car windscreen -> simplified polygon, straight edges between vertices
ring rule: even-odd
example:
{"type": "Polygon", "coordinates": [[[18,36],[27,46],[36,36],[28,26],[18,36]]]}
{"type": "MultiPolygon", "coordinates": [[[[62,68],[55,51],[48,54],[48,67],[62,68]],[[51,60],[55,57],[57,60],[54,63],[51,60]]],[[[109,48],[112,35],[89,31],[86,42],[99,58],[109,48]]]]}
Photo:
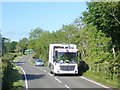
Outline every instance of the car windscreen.
{"type": "Polygon", "coordinates": [[[42,60],[38,59],[34,61],[38,62],[44,62],[42,60]]]}

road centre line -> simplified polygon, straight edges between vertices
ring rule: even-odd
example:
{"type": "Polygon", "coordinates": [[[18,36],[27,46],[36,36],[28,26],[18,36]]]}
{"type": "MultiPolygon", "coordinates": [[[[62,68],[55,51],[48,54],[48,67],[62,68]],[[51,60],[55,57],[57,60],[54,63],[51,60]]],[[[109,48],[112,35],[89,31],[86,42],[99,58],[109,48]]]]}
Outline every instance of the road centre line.
{"type": "Polygon", "coordinates": [[[55,77],[56,80],[60,83],[62,83],[59,79],[55,77]]]}
{"type": "Polygon", "coordinates": [[[32,59],[32,55],[29,59],[30,61],[32,59]]]}
{"type": "MultiPolygon", "coordinates": [[[[60,83],[62,83],[62,81],[61,81],[57,78],[55,76],[55,80],[56,80],[60,83]]],[[[73,90],[71,88],[66,85],[64,86],[70,90],[73,90]]],[[[44,72],[48,72],[46,70],[39,68],[40,69],[44,71],[44,72]]],[[[50,73],[48,73],[49,75],[53,77],[54,76],[50,73]]],[[[39,67],[34,67],[37,68],[39,67]]]]}
{"type": "Polygon", "coordinates": [[[71,90],[72,90],[69,86],[65,85],[65,87],[71,90]]]}
{"type": "MultiPolygon", "coordinates": [[[[35,68],[37,68],[44,71],[44,72],[48,72],[47,71],[41,68],[33,66],[35,68]]],[[[62,83],[62,81],[61,81],[57,78],[55,76],[55,80],[56,80],[60,83],[62,83]]],[[[71,89],[66,85],[64,86],[70,90],[73,90],[71,89]]],[[[54,76],[50,73],[48,73],[49,75],[53,77],[54,76]]]]}
{"type": "Polygon", "coordinates": [[[48,73],[50,76],[54,76],[52,74],[48,73]]]}
{"type": "Polygon", "coordinates": [[[48,72],[47,71],[43,69],[44,72],[48,72]]]}
{"type": "Polygon", "coordinates": [[[42,70],[42,68],[37,67],[30,64],[32,67],[42,70]]]}
{"type": "Polygon", "coordinates": [[[35,66],[33,66],[33,67],[43,71],[43,69],[39,67],[35,66]]]}
{"type": "Polygon", "coordinates": [[[27,77],[25,72],[22,67],[18,66],[23,72],[25,78],[25,82],[26,90],[28,90],[28,86],[27,77]]]}
{"type": "Polygon", "coordinates": [[[109,87],[105,86],[101,84],[91,80],[82,76],[80,77],[88,81],[98,85],[104,87],[104,88],[108,88],[110,90],[114,90],[109,87]]]}

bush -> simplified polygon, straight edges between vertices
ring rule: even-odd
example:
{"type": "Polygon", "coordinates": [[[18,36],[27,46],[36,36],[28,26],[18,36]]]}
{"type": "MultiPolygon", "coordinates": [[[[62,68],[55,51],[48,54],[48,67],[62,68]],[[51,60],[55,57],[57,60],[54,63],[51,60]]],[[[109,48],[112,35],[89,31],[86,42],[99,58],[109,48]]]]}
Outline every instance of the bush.
{"type": "Polygon", "coordinates": [[[39,54],[35,54],[37,53],[33,54],[32,58],[33,56],[33,59],[38,58],[39,58],[39,54]]]}
{"type": "Polygon", "coordinates": [[[2,90],[9,90],[15,87],[13,85],[14,83],[15,82],[21,79],[20,77],[22,77],[22,76],[18,71],[17,69],[14,69],[14,66],[11,61],[12,60],[16,57],[18,56],[15,54],[6,54],[8,55],[4,55],[2,58],[2,62],[3,60],[2,65],[2,70],[3,74],[2,79],[2,90]]]}
{"type": "Polygon", "coordinates": [[[2,62],[7,61],[14,59],[14,55],[10,54],[7,54],[2,57],[2,62]]]}
{"type": "Polygon", "coordinates": [[[120,89],[120,52],[117,56],[116,61],[117,59],[118,65],[117,63],[117,67],[118,71],[117,69],[118,73],[118,86],[120,89]]]}
{"type": "Polygon", "coordinates": [[[17,56],[17,54],[14,54],[14,58],[18,57],[17,56]]]}

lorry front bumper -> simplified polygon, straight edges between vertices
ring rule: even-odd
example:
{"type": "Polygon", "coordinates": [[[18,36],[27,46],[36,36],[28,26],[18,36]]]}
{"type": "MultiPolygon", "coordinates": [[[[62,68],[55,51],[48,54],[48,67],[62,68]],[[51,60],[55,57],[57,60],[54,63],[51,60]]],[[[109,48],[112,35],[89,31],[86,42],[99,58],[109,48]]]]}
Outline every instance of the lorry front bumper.
{"type": "Polygon", "coordinates": [[[78,71],[77,70],[73,71],[64,71],[58,70],[54,73],[59,74],[78,74],[78,71]]]}

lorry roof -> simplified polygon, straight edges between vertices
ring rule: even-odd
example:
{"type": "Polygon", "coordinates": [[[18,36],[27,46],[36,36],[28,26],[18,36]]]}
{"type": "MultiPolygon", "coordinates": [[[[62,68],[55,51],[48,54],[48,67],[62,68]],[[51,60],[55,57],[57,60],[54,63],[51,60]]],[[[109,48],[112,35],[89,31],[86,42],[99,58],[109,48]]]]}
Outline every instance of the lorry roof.
{"type": "Polygon", "coordinates": [[[55,51],[62,52],[78,52],[78,49],[61,49],[57,48],[59,49],[55,49],[55,51]]]}

